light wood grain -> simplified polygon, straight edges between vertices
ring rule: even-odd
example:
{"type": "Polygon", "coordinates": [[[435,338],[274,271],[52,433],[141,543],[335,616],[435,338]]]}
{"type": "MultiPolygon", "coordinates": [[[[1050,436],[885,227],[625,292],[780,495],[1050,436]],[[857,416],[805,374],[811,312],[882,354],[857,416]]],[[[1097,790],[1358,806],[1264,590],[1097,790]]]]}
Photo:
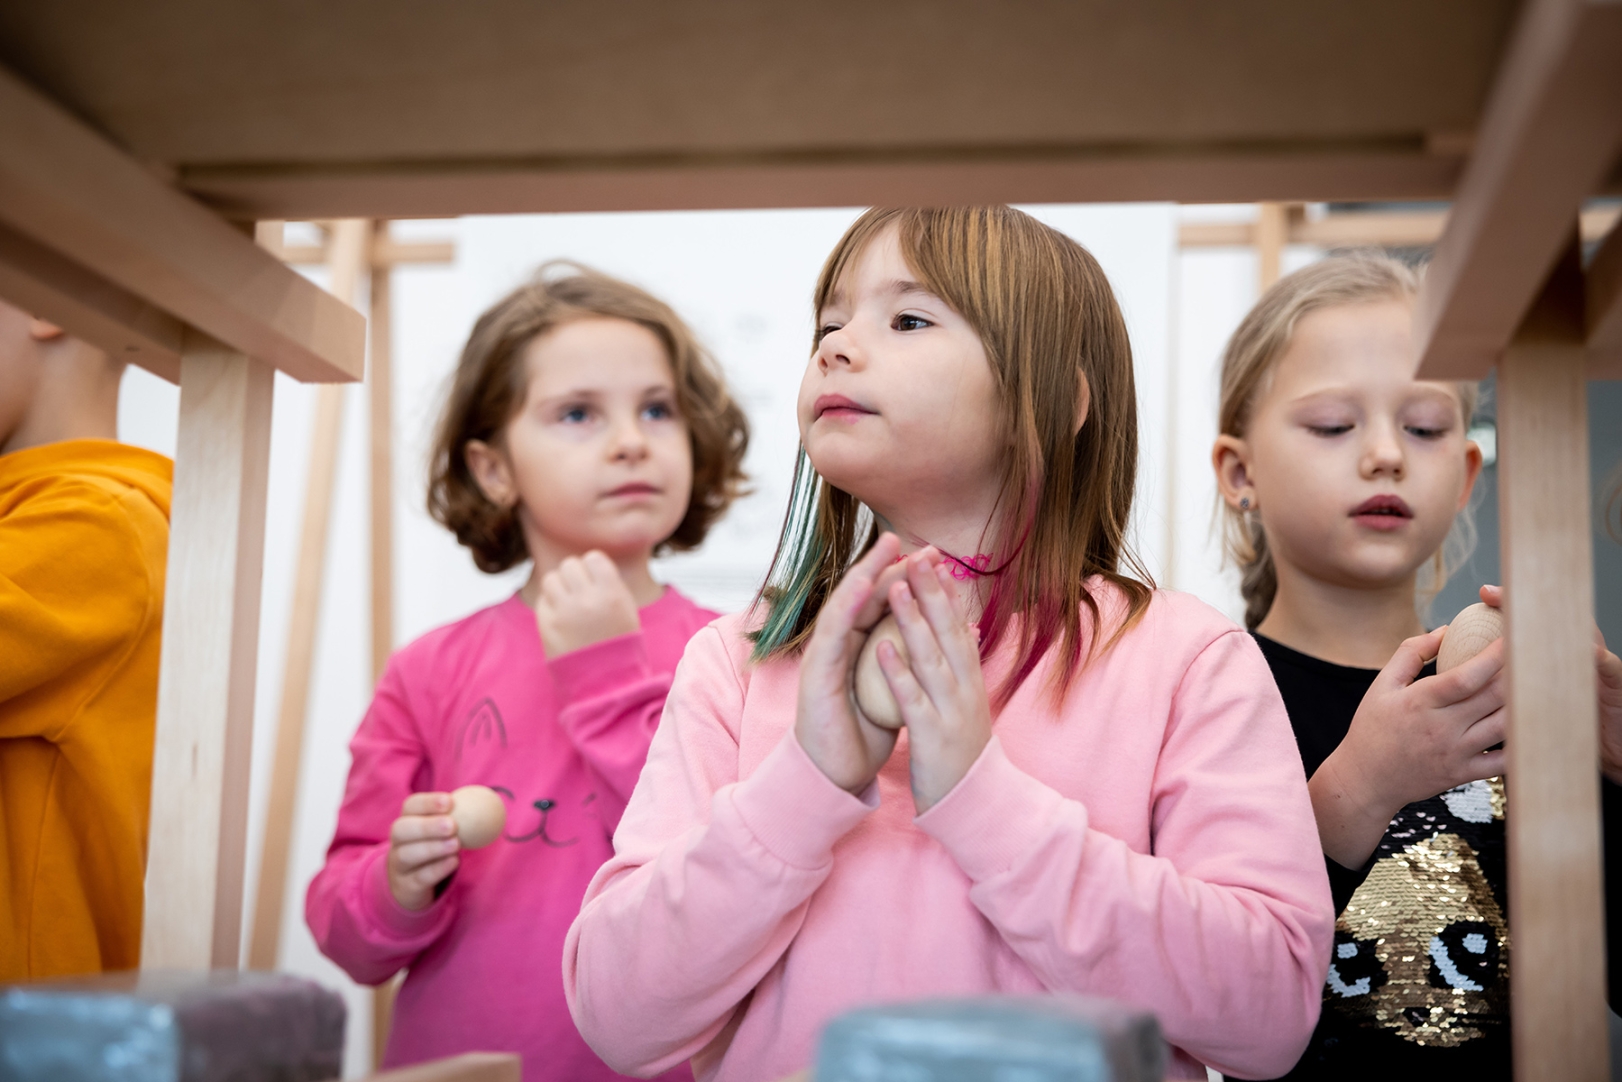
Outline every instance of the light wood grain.
{"type": "Polygon", "coordinates": [[[222,202],[293,220],[335,215],[406,218],[483,214],[889,205],[1165,201],[1201,203],[1447,198],[1461,171],[1460,160],[1380,147],[1244,148],[1242,153],[1209,153],[1200,148],[1172,147],[1160,152],[1116,153],[1117,147],[1050,150],[989,146],[916,155],[889,152],[794,155],[775,162],[767,156],[636,156],[622,161],[534,162],[383,166],[366,163],[342,170],[212,167],[187,170],[187,189],[222,202]]]}
{"type": "Polygon", "coordinates": [[[180,321],[127,290],[112,283],[27,236],[0,223],[0,295],[15,306],[57,324],[81,340],[138,365],[173,383],[178,382],[185,327],[180,321]]]}
{"type": "Polygon", "coordinates": [[[453,1057],[377,1073],[366,1077],[362,1082],[521,1082],[521,1063],[519,1055],[500,1053],[469,1053],[453,1057]]]}
{"type": "MultiPolygon", "coordinates": [[[[1384,212],[1355,210],[1330,213],[1318,218],[1290,217],[1288,243],[1328,248],[1373,247],[1400,248],[1420,248],[1434,245],[1443,233],[1447,219],[1446,212],[1425,210],[1384,212]]],[[[1179,247],[1249,247],[1257,243],[1255,222],[1192,222],[1183,222],[1179,228],[1179,247]]],[[[1585,241],[1597,240],[1609,234],[1622,215],[1616,207],[1602,206],[1585,209],[1581,216],[1581,235],[1585,241]]]]}
{"type": "MultiPolygon", "coordinates": [[[[363,317],[289,269],[222,218],[199,206],[5,69],[0,69],[0,223],[192,328],[304,381],[347,382],[360,377],[364,351],[363,317]]],[[[97,332],[94,323],[87,323],[86,338],[97,332]]],[[[70,320],[69,333],[78,333],[80,325],[70,320]]]]}
{"type": "Polygon", "coordinates": [[[1613,226],[1588,264],[1586,275],[1586,326],[1589,355],[1590,379],[1622,379],[1622,223],[1613,226]]]}
{"type": "Polygon", "coordinates": [[[1438,244],[1417,305],[1416,327],[1422,358],[1420,373],[1429,378],[1481,378],[1508,345],[1563,248],[1582,202],[1598,189],[1616,162],[1622,139],[1622,4],[1567,0],[1531,0],[1525,6],[1490,97],[1475,151],[1461,180],[1447,228],[1438,244]]]}
{"type": "MultiPolygon", "coordinates": [[[[370,496],[370,616],[371,677],[374,685],[380,678],[393,646],[393,617],[392,354],[392,266],[378,258],[378,250],[391,248],[386,220],[374,225],[370,304],[370,360],[368,376],[370,430],[369,447],[370,496]]],[[[400,979],[396,977],[375,988],[372,999],[372,1062],[380,1064],[391,1028],[400,979]]]]}
{"type": "MultiPolygon", "coordinates": [[[[317,388],[305,493],[305,502],[290,611],[279,708],[249,951],[249,968],[270,970],[277,967],[291,850],[291,835],[298,803],[299,782],[325,570],[345,396],[344,385],[328,384],[317,388]]],[[[366,266],[370,224],[360,220],[343,220],[333,230],[329,288],[339,300],[352,305],[366,266]]]]}
{"type": "Polygon", "coordinates": [[[1264,292],[1277,281],[1281,274],[1283,253],[1288,240],[1288,208],[1284,203],[1260,203],[1255,228],[1255,240],[1258,263],[1258,290],[1264,292]]]}
{"type": "Polygon", "coordinates": [[[1598,737],[1593,664],[1593,595],[1586,398],[1581,311],[1581,278],[1573,245],[1535,309],[1498,366],[1499,483],[1508,653],[1507,818],[1510,882],[1512,1024],[1516,1082],[1600,1082],[1609,1078],[1604,931],[1599,825],[1598,737]]]}
{"type": "Polygon", "coordinates": [[[236,968],[239,959],[244,865],[273,377],[271,366],[199,337],[187,341],[183,357],[153,775],[142,964],[145,968],[236,968]]]}
{"type": "Polygon", "coordinates": [[[277,968],[291,848],[291,835],[298,802],[298,785],[321,602],[329,526],[344,403],[344,388],[338,384],[318,387],[312,431],[303,516],[289,621],[273,760],[270,778],[248,963],[250,968],[269,970],[277,968]]]}
{"type": "MultiPolygon", "coordinates": [[[[393,478],[392,339],[392,276],[389,263],[381,262],[373,255],[370,302],[370,362],[368,374],[370,432],[369,449],[370,494],[371,674],[374,683],[379,679],[394,645],[393,589],[393,478]]],[[[388,222],[378,222],[373,232],[373,251],[393,247],[388,236],[388,222]]]]}

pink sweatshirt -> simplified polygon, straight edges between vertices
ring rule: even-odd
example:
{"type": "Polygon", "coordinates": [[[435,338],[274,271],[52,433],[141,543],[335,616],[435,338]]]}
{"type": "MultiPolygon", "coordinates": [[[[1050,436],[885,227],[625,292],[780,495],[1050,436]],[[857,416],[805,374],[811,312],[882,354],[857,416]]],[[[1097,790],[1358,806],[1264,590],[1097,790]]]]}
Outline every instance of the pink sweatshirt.
{"type": "Polygon", "coordinates": [[[564,937],[592,874],[613,854],[610,840],[643,765],[678,660],[691,636],[715,616],[669,588],[660,599],[640,611],[642,631],[546,660],[533,613],[517,596],[422,637],[393,656],[351,744],[353,762],[328,862],[309,887],[305,917],[321,950],[358,982],[376,985],[407,967],[384,1060],[388,1067],[471,1050],[520,1052],[526,1082],[618,1078],[584,1043],[569,1016],[559,975],[564,937]],[[445,893],[424,911],[408,912],[394,900],[386,880],[387,836],[405,798],[414,791],[447,791],[471,782],[494,787],[508,799],[506,835],[485,849],[466,852],[445,893]]]}
{"type": "MultiPolygon", "coordinates": [[[[1264,659],[1250,637],[1191,596],[1159,592],[1141,622],[1079,675],[1056,707],[1043,662],[996,718],[993,739],[961,782],[924,816],[913,815],[905,734],[874,784],[858,798],[836,787],[811,762],[793,735],[798,660],[751,665],[743,617],[726,617],[694,637],[678,671],[644,771],[615,839],[616,857],[596,874],[564,948],[564,987],[579,1030],[608,1062],[629,1073],[653,1074],[690,1057],[700,1080],[765,1082],[809,1065],[818,1031],[832,1016],[861,1005],[941,995],[1067,991],[1107,996],[1154,1011],[1174,1052],[1171,1077],[1205,1077],[1196,1060],[1247,1077],[1273,1077],[1294,1065],[1317,1019],[1335,916],[1305,779],[1284,707],[1264,659]]],[[[1010,650],[988,660],[988,683],[1006,671],[1010,650]]]]}

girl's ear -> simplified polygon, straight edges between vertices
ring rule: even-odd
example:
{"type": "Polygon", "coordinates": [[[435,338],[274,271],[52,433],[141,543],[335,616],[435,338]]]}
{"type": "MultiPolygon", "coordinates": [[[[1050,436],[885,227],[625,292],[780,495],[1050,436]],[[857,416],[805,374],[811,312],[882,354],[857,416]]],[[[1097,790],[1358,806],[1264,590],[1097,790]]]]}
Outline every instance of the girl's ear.
{"type": "Polygon", "coordinates": [[[1481,448],[1472,440],[1466,440],[1466,471],[1465,480],[1456,509],[1456,513],[1464,510],[1468,504],[1473,491],[1473,487],[1478,478],[1484,462],[1481,448]]]}
{"type": "Polygon", "coordinates": [[[480,490],[489,501],[504,510],[510,509],[517,503],[518,493],[510,462],[504,452],[480,440],[468,440],[463,449],[464,460],[480,490]]]}
{"type": "Polygon", "coordinates": [[[1235,510],[1248,511],[1257,510],[1257,500],[1250,472],[1250,454],[1247,442],[1237,437],[1223,434],[1216,439],[1212,452],[1212,463],[1223,500],[1235,510]]]}
{"type": "Polygon", "coordinates": [[[1078,383],[1075,418],[1073,437],[1079,434],[1087,419],[1090,409],[1090,383],[1084,371],[1078,368],[1077,375],[1078,383]]]}

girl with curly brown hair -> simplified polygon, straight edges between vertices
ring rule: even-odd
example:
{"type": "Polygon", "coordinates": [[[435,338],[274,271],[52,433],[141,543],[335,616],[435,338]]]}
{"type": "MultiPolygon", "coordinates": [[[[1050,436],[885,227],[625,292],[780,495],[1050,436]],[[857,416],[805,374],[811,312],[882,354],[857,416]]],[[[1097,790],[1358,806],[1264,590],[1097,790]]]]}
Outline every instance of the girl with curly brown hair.
{"type": "Polygon", "coordinates": [[[612,835],[640,773],[676,666],[690,637],[717,616],[651,577],[649,559],[663,551],[694,549],[739,492],[749,426],[714,364],[671,308],[632,285],[578,267],[550,265],[479,318],[463,352],[441,420],[431,463],[428,508],[492,574],[532,560],[530,579],[512,598],[424,636],[394,655],[352,743],[353,763],[333,845],[307,896],[306,918],[322,950],[358,981],[376,985],[407,969],[383,1063],[392,1066],[476,1049],[520,1052],[527,1082],[617,1078],[586,1046],[569,1018],[560,978],[563,938],[593,872],[612,855],[612,835]],[[491,787],[506,803],[506,828],[488,848],[463,852],[451,816],[452,790],[469,783],[491,787]]]}

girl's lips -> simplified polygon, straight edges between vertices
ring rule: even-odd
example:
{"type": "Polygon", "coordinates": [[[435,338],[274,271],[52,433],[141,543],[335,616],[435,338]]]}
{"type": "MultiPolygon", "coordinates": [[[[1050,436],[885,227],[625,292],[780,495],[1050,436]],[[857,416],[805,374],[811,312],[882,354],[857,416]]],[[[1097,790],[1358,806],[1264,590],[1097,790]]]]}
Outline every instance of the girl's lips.
{"type": "Polygon", "coordinates": [[[855,420],[863,416],[872,415],[873,411],[842,395],[821,395],[813,402],[813,416],[816,421],[825,417],[850,421],[855,420]]]}
{"type": "Polygon", "coordinates": [[[632,482],[618,487],[605,494],[608,498],[619,497],[626,497],[657,494],[661,490],[656,486],[643,482],[632,482]]]}
{"type": "Polygon", "coordinates": [[[1399,497],[1392,495],[1379,495],[1366,500],[1351,512],[1351,516],[1362,525],[1376,530],[1389,531],[1397,530],[1413,518],[1412,509],[1399,497]]]}

